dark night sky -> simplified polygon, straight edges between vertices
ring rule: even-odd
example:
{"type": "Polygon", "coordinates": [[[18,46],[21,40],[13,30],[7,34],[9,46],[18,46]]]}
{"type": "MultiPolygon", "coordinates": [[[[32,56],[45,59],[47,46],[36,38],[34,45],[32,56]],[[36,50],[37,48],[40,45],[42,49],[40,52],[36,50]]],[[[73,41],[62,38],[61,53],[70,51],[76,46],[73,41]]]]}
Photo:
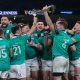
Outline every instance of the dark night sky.
{"type": "MultiPolygon", "coordinates": [[[[77,19],[76,16],[76,15],[71,17],[71,15],[69,16],[64,16],[63,14],[64,18],[66,18],[69,22],[70,24],[75,23],[73,22],[79,20],[80,20],[80,5],[80,0],[0,0],[0,10],[19,10],[20,15],[24,14],[24,11],[22,10],[31,10],[35,8],[36,9],[41,9],[43,6],[52,4],[56,5],[56,12],[59,14],[61,12],[59,11],[67,10],[71,10],[75,13],[73,14],[78,14],[79,14],[79,16],[77,15],[77,19]],[[71,21],[73,20],[74,18],[74,21],[71,21]]],[[[31,19],[30,21],[31,17],[27,18],[28,17],[23,17],[27,19],[24,21],[27,21],[29,20],[29,23],[31,21],[31,19]]],[[[20,20],[22,19],[18,19],[18,20],[16,18],[16,21],[20,20]]],[[[56,18],[61,17],[59,16],[56,18]]]]}
{"type": "Polygon", "coordinates": [[[77,12],[79,9],[80,11],[80,0],[0,0],[0,10],[22,10],[27,9],[27,10],[35,8],[38,9],[36,8],[41,8],[47,4],[47,5],[54,4],[56,5],[57,9],[56,8],[57,11],[64,10],[73,10],[77,12]]]}

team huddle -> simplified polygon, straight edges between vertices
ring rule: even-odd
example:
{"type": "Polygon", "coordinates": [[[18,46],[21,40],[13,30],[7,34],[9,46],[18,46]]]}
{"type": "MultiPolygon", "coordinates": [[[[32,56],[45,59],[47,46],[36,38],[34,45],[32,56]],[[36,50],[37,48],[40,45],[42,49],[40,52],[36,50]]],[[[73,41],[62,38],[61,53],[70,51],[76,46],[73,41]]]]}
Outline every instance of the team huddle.
{"type": "Polygon", "coordinates": [[[14,25],[9,21],[8,17],[4,16],[1,18],[0,33],[0,76],[1,80],[6,80],[9,78],[10,80],[14,80],[18,79],[23,80],[60,80],[80,80],[80,21],[77,21],[73,28],[71,30],[67,29],[68,24],[66,20],[61,18],[57,20],[55,24],[53,24],[53,23],[49,16],[47,11],[48,7],[47,6],[43,7],[43,8],[45,20],[47,24],[47,26],[45,26],[43,21],[41,21],[37,20],[37,17],[33,15],[33,23],[31,29],[28,24],[20,23],[16,24],[18,25],[14,25]],[[39,70],[42,75],[41,79],[38,78],[40,74],[39,75],[39,70]]]}

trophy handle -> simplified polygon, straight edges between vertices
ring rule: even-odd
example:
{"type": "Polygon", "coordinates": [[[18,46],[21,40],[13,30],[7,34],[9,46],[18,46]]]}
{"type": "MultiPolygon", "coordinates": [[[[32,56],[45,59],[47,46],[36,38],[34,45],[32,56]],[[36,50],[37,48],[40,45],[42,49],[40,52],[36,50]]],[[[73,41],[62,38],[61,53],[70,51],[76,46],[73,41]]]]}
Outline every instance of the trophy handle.
{"type": "MultiPolygon", "coordinates": [[[[44,13],[44,11],[43,10],[39,10],[33,9],[32,12],[33,15],[43,15],[44,13]]],[[[49,7],[48,5],[48,13],[49,13],[53,14],[55,11],[56,7],[54,5],[50,5],[49,7]]]]}

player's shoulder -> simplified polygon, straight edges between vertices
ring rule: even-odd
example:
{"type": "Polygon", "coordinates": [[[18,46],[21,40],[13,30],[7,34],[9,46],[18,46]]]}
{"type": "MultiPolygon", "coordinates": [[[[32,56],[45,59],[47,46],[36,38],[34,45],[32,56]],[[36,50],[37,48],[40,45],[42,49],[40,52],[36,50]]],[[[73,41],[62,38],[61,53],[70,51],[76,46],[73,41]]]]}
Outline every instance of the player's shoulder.
{"type": "Polygon", "coordinates": [[[9,41],[5,38],[0,38],[0,40],[7,41],[9,41]]]}
{"type": "Polygon", "coordinates": [[[76,37],[80,38],[80,32],[78,33],[73,36],[73,38],[76,37]]]}
{"type": "Polygon", "coordinates": [[[15,41],[20,37],[17,36],[13,36],[13,37],[8,40],[10,41],[15,41]]]}
{"type": "MultiPolygon", "coordinates": [[[[9,44],[9,40],[5,39],[7,38],[2,38],[2,42],[5,44],[9,44]]],[[[0,40],[1,40],[1,39],[0,38],[0,40]]]]}
{"type": "Polygon", "coordinates": [[[13,24],[8,24],[9,27],[14,27],[13,24]]]}
{"type": "Polygon", "coordinates": [[[31,38],[30,37],[30,35],[26,34],[22,34],[20,37],[20,38],[25,39],[31,38]]]}
{"type": "Polygon", "coordinates": [[[76,34],[74,34],[80,36],[80,32],[76,34]]]}

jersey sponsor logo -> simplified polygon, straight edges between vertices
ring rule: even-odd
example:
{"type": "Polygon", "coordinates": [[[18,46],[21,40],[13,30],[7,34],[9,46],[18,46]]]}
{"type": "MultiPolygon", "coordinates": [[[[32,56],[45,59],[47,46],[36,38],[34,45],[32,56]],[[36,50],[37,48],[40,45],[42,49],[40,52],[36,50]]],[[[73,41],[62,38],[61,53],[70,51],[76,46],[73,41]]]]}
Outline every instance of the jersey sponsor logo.
{"type": "Polygon", "coordinates": [[[31,39],[34,40],[33,36],[31,39]]]}
{"type": "Polygon", "coordinates": [[[41,32],[41,36],[44,36],[43,32],[42,34],[41,32]]]}
{"type": "Polygon", "coordinates": [[[9,33],[9,30],[7,30],[6,33],[9,33]]]}

